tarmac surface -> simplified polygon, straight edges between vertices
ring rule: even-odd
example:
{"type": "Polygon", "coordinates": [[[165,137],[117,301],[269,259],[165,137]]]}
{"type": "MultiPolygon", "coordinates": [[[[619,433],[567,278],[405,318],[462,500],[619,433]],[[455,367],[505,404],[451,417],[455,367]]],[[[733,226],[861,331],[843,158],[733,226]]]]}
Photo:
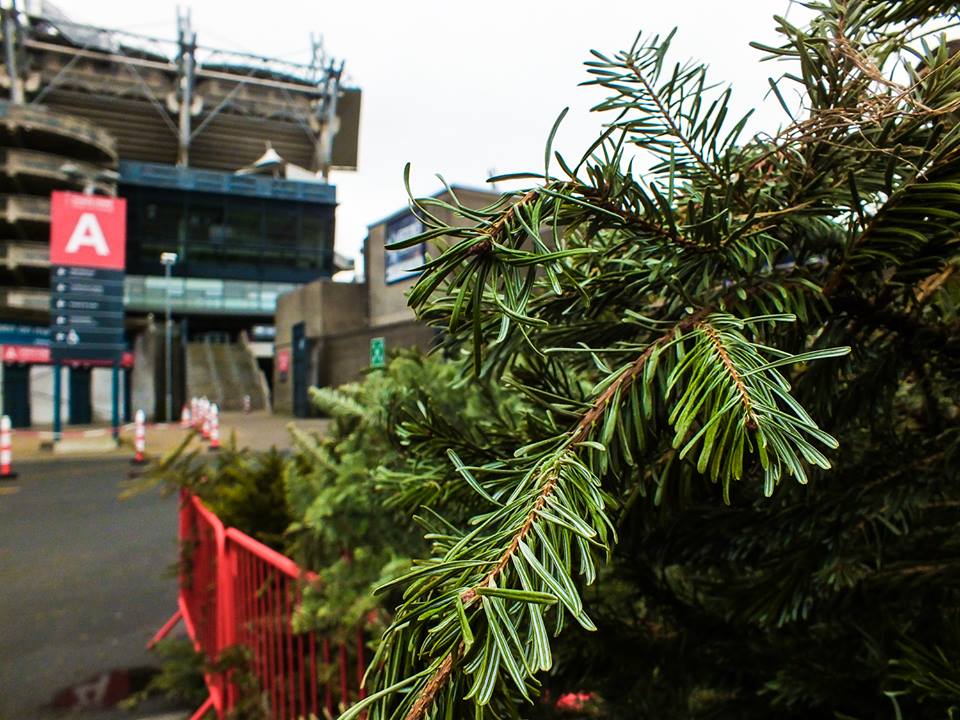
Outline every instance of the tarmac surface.
{"type": "MultiPolygon", "coordinates": [[[[145,648],[145,643],[176,609],[176,584],[170,569],[176,563],[177,499],[150,492],[122,500],[117,497],[131,468],[129,443],[104,452],[101,435],[94,432],[89,454],[83,453],[83,434],[73,435],[80,454],[62,455],[41,449],[42,433],[14,431],[14,470],[19,474],[15,480],[0,479],[0,720],[46,720],[53,717],[74,720],[115,720],[140,718],[169,709],[162,706],[129,712],[116,710],[71,712],[55,711],[50,706],[55,693],[110,671],[156,665],[156,659],[145,648]]],[[[222,438],[236,432],[238,443],[260,449],[288,446],[287,418],[262,413],[247,415],[237,413],[223,418],[222,438]]],[[[147,427],[147,453],[156,457],[179,444],[186,433],[174,425],[147,427]]],[[[322,431],[326,421],[296,421],[303,429],[322,431]]]]}
{"type": "MultiPolygon", "coordinates": [[[[176,586],[166,569],[176,562],[177,499],[152,493],[121,501],[117,498],[120,482],[126,479],[130,466],[126,459],[95,459],[59,458],[53,461],[25,463],[17,467],[18,479],[0,483],[0,669],[0,717],[4,720],[57,717],[47,709],[57,691],[106,671],[155,664],[144,644],[176,608],[176,586]]],[[[106,717],[101,712],[89,717],[106,717]]]]}
{"type": "MultiPolygon", "coordinates": [[[[119,447],[113,447],[110,441],[110,429],[103,426],[64,426],[62,448],[70,451],[65,453],[54,452],[50,448],[52,434],[48,427],[12,431],[13,466],[15,470],[18,462],[66,457],[131,457],[133,453],[134,427],[131,423],[121,426],[119,447]]],[[[292,422],[303,430],[323,432],[329,421],[315,418],[302,419],[276,415],[261,411],[248,414],[240,412],[226,412],[221,415],[220,442],[226,445],[234,436],[238,445],[264,451],[272,447],[285,448],[289,446],[288,425],[292,422]]],[[[187,432],[179,427],[179,423],[165,424],[148,424],[146,428],[146,451],[148,456],[158,457],[178,446],[187,432]]]]}

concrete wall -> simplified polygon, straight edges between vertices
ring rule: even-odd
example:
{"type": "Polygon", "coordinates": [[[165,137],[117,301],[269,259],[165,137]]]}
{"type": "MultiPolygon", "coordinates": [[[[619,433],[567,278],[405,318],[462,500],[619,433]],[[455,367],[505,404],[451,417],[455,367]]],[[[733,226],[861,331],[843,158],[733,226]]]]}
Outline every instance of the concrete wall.
{"type": "Polygon", "coordinates": [[[292,328],[296,323],[306,322],[306,337],[314,338],[355,329],[366,325],[367,311],[367,299],[364,287],[358,284],[336,283],[326,280],[319,280],[278,297],[275,317],[276,337],[276,347],[289,346],[292,340],[292,328]]]}
{"type": "Polygon", "coordinates": [[[367,307],[367,297],[365,286],[357,284],[335,283],[328,280],[319,280],[279,297],[275,317],[276,336],[273,375],[273,408],[275,412],[291,413],[293,409],[292,344],[292,328],[296,323],[305,322],[306,337],[310,340],[308,371],[308,383],[313,384],[320,382],[321,369],[324,362],[317,339],[356,330],[366,327],[367,307]],[[282,352],[290,353],[290,368],[284,378],[275,355],[282,352]]]}
{"type": "MultiPolygon", "coordinates": [[[[50,365],[35,365],[30,367],[30,386],[31,420],[33,425],[53,425],[53,397],[54,367],[50,365]]],[[[69,416],[69,368],[64,366],[60,368],[61,374],[61,419],[65,427],[69,416]]]]}
{"type": "Polygon", "coordinates": [[[134,363],[131,396],[131,404],[134,411],[142,409],[145,413],[148,420],[154,420],[156,408],[156,373],[162,370],[156,361],[163,341],[157,326],[151,323],[145,330],[136,336],[133,346],[134,356],[134,363]]]}
{"type": "Polygon", "coordinates": [[[417,347],[424,351],[430,347],[435,335],[434,331],[414,321],[409,321],[400,324],[375,328],[364,328],[356,332],[325,338],[319,341],[320,358],[319,385],[334,387],[361,379],[364,371],[369,367],[370,349],[370,342],[373,337],[384,337],[387,354],[402,348],[417,347]]]}
{"type": "MultiPolygon", "coordinates": [[[[93,423],[110,423],[112,419],[112,369],[108,367],[92,369],[91,386],[91,398],[93,419],[93,423]]],[[[125,395],[124,391],[125,383],[125,374],[131,370],[121,369],[118,380],[119,400],[119,415],[122,420],[125,416],[125,395]]]]}

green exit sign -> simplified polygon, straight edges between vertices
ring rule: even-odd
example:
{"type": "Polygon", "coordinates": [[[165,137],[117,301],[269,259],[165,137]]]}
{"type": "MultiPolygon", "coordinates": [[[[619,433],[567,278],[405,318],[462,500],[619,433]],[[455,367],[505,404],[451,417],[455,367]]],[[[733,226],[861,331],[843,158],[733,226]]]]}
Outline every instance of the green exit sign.
{"type": "Polygon", "coordinates": [[[370,366],[376,368],[380,368],[385,366],[385,355],[386,351],[385,346],[385,337],[375,337],[370,339],[370,366]]]}

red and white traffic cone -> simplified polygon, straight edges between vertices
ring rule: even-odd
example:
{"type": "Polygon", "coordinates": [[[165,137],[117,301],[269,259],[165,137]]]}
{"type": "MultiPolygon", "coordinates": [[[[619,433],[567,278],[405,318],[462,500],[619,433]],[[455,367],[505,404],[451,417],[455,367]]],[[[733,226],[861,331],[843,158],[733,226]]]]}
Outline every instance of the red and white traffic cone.
{"type": "Polygon", "coordinates": [[[11,427],[11,422],[9,416],[3,415],[0,419],[0,480],[5,479],[13,479],[17,477],[17,473],[12,471],[11,427]]]}
{"type": "Polygon", "coordinates": [[[181,429],[189,429],[191,425],[191,410],[185,402],[182,407],[180,426],[181,429]]]}
{"type": "Polygon", "coordinates": [[[212,403],[210,410],[210,429],[209,436],[210,442],[208,450],[214,452],[220,450],[219,427],[219,409],[217,403],[212,403]]]}
{"type": "Polygon", "coordinates": [[[203,400],[202,409],[201,436],[205,440],[210,440],[211,420],[210,416],[211,414],[211,405],[205,397],[203,400]]]}
{"type": "Polygon", "coordinates": [[[138,409],[135,415],[135,455],[131,462],[132,464],[141,465],[146,463],[145,450],[145,414],[142,409],[138,409]]]}
{"type": "Polygon", "coordinates": [[[199,400],[196,396],[192,397],[190,402],[191,422],[192,427],[195,429],[197,428],[199,419],[199,400]]]}

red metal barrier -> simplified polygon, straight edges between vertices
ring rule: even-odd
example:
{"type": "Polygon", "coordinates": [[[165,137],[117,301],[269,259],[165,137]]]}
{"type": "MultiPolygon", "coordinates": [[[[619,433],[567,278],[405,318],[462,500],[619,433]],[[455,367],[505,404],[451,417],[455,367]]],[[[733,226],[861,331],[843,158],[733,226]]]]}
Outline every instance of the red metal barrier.
{"type": "MultiPolygon", "coordinates": [[[[250,662],[250,671],[256,679],[270,718],[282,720],[320,716],[323,709],[333,716],[365,695],[360,684],[365,671],[364,636],[359,628],[353,643],[339,643],[334,654],[331,641],[311,633],[294,633],[291,622],[305,583],[317,580],[315,574],[303,572],[293,561],[236,529],[227,527],[195,497],[185,492],[181,496],[180,519],[181,567],[177,613],[160,629],[149,644],[154,645],[182,619],[196,649],[213,662],[227,649],[238,645],[246,649],[250,662]]],[[[210,708],[221,718],[240,701],[239,692],[228,673],[206,675],[209,698],[193,717],[199,719],[210,708]]]]}

